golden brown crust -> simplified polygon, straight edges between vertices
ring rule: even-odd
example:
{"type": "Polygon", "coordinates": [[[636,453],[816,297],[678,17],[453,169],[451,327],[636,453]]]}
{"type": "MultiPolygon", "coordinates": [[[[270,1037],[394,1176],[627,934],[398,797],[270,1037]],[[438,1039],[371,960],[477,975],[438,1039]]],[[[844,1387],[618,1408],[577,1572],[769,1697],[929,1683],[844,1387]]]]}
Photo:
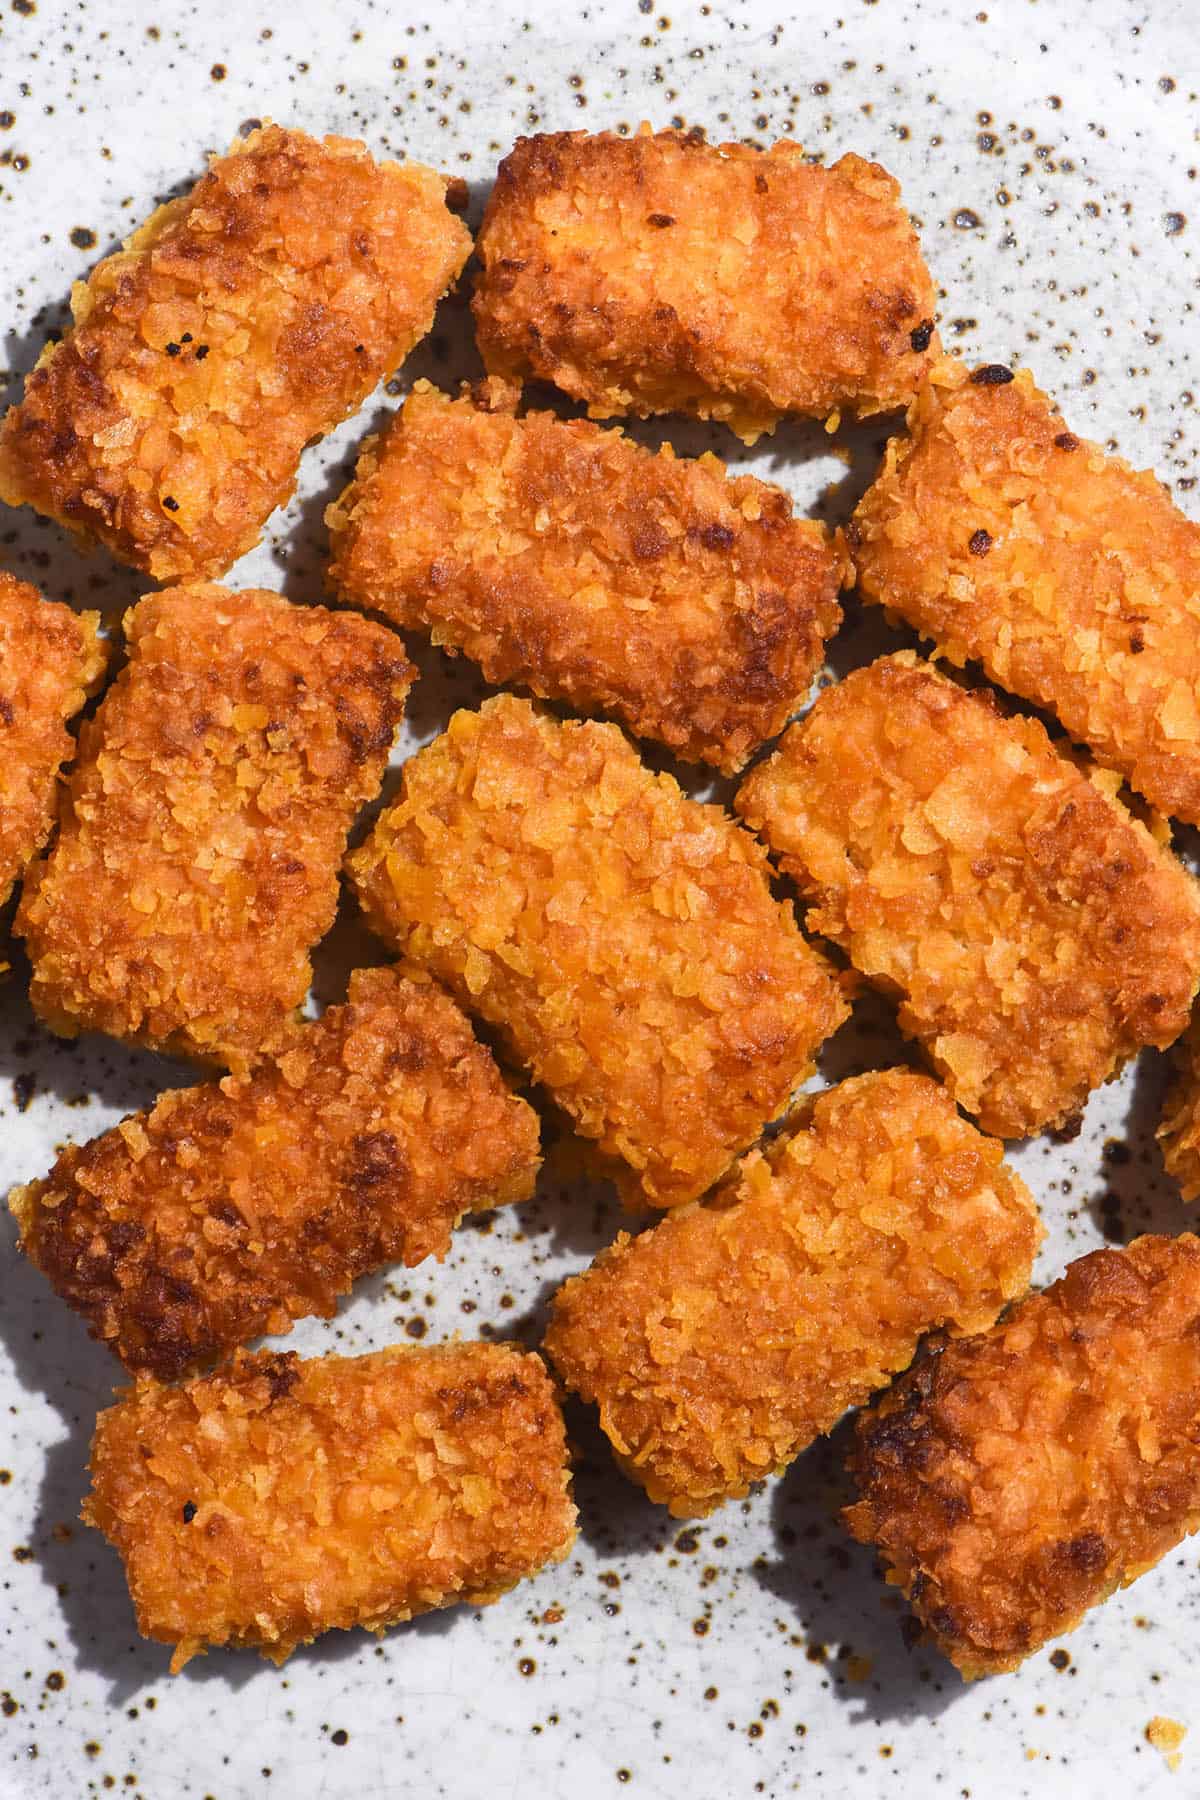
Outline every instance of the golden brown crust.
{"type": "Polygon", "coordinates": [[[968,370],[946,362],[914,401],[908,421],[912,436],[892,439],[879,479],[863,499],[849,530],[863,592],[935,640],[943,654],[957,663],[976,658],[996,683],[1054,712],[1073,736],[1165,812],[1200,824],[1200,526],[1182,516],[1156,479],[1074,435],[1027,371],[968,370]]]}
{"type": "Polygon", "coordinates": [[[0,569],[0,907],[7,901],[14,884],[51,831],[60,770],[73,754],[74,741],[66,726],[100,685],[107,665],[107,647],[98,636],[99,613],[76,613],[65,605],[45,601],[33,586],[0,569]]]}
{"type": "Polygon", "coordinates": [[[342,601],[383,612],[402,627],[430,630],[436,643],[467,652],[494,684],[518,684],[542,697],[614,714],[633,732],[665,742],[678,756],[733,772],[799,708],[842,615],[836,597],[849,568],[843,552],[816,521],[793,518],[789,496],[749,476],[729,478],[717,458],[677,459],[668,447],[655,456],[617,432],[535,411],[516,420],[494,380],[473,404],[419,383],[384,436],[364,449],[354,483],[326,513],[334,534],[331,582],[342,601]]]}
{"type": "Polygon", "coordinates": [[[49,348],[0,427],[0,500],[31,505],[160,581],[218,577],[256,543],[268,514],[289,498],[304,445],[350,415],[428,329],[438,300],[460,271],[470,250],[470,233],[445,207],[445,178],[417,164],[375,163],[357,140],[306,136],[270,124],[234,144],[185,197],[160,208],[117,254],[100,263],[71,296],[76,325],[62,343],[49,348]]]}
{"type": "Polygon", "coordinates": [[[1147,1570],[1200,1523],[1200,1242],[1189,1236],[1138,1238],[1125,1253],[1103,1248],[1078,1260],[1044,1293],[1028,1298],[987,1335],[962,1339],[919,1363],[860,1420],[850,1465],[863,1497],[843,1515],[854,1537],[878,1545],[890,1582],[905,1590],[922,1625],[967,1678],[1012,1669],[1048,1639],[1073,1628],[1088,1609],[1147,1570]]]}
{"type": "Polygon", "coordinates": [[[570,1551],[575,1532],[563,1423],[546,1370],[538,1357],[498,1344],[454,1343],[432,1348],[398,1348],[351,1359],[240,1352],[221,1372],[168,1388],[145,1376],[98,1419],[91,1460],[92,1490],[81,1516],[106,1536],[122,1556],[141,1634],[175,1646],[172,1673],[207,1646],[253,1646],[277,1663],[324,1631],[362,1626],[377,1632],[425,1611],[458,1603],[485,1604],[570,1551]]]}
{"type": "Polygon", "coordinates": [[[745,1159],[714,1203],[690,1208],[631,1240],[623,1234],[585,1273],[566,1282],[556,1296],[544,1346],[567,1385],[595,1404],[624,1472],[678,1516],[703,1515],[786,1464],[912,1360],[920,1335],[937,1326],[967,1332],[987,1328],[1007,1301],[1025,1290],[1042,1228],[1023,1182],[1003,1164],[1001,1147],[960,1118],[945,1091],[925,1076],[894,1070],[850,1080],[819,1097],[801,1124],[745,1159]]]}
{"type": "Polygon", "coordinates": [[[834,974],[802,937],[789,908],[771,898],[764,852],[721,809],[686,799],[670,776],[650,774],[616,726],[558,722],[506,694],[452,718],[445,733],[404,765],[402,793],[347,865],[369,921],[385,940],[444,981],[464,1005],[498,1028],[510,1050],[601,1152],[628,1202],[673,1206],[704,1192],[782,1108],[811,1066],[812,1055],[848,1012],[834,974]]]}
{"type": "Polygon", "coordinates": [[[1194,1014],[1188,1029],[1176,1047],[1173,1078],[1167,1094],[1157,1136],[1163,1147],[1164,1162],[1168,1172],[1179,1182],[1184,1201],[1200,1199],[1200,1014],[1194,1014]]]}
{"type": "Polygon", "coordinates": [[[592,417],[677,411],[722,420],[749,443],[789,412],[824,417],[842,409],[868,415],[906,404],[937,351],[934,290],[896,183],[881,167],[850,154],[824,169],[785,139],[766,152],[739,144],[707,145],[699,134],[647,131],[627,139],[611,134],[560,133],[521,138],[500,166],[476,246],[483,265],[474,302],[478,341],[489,372],[511,378],[542,377],[588,405],[592,417]]]}
{"type": "Polygon", "coordinates": [[[294,606],[272,593],[197,585],[146,597],[125,616],[130,660],[81,734],[56,842],[48,860],[30,870],[17,920],[33,965],[31,999],[41,1018],[65,1036],[89,1028],[233,1067],[276,1043],[310,984],[309,952],[331,924],[337,903],[339,860],[357,808],[377,791],[413,671],[394,632],[356,616],[294,606]]]}
{"type": "Polygon", "coordinates": [[[348,1003],[295,1030],[287,1049],[248,1077],[162,1094],[155,1105],[85,1145],[66,1147],[48,1177],[13,1192],[23,1250],[125,1365],[169,1379],[261,1334],[283,1332],[304,1315],[329,1316],[356,1279],[388,1262],[443,1258],[463,1214],[529,1197],[540,1165],[538,1118],[506,1085],[455,1004],[426,977],[370,968],[351,975],[348,1003]]]}
{"type": "Polygon", "coordinates": [[[1039,723],[1000,716],[989,696],[966,692],[906,652],[857,671],[821,695],[807,718],[789,730],[776,755],[753,772],[736,797],[738,813],[764,835],[812,905],[808,923],[843,947],[857,970],[900,999],[900,1027],[920,1044],[958,1102],[998,1136],[1016,1137],[1073,1120],[1089,1094],[1142,1045],[1167,1046],[1183,1031],[1200,972],[1200,889],[1173,856],[1100,785],[1054,748],[1039,723]]]}

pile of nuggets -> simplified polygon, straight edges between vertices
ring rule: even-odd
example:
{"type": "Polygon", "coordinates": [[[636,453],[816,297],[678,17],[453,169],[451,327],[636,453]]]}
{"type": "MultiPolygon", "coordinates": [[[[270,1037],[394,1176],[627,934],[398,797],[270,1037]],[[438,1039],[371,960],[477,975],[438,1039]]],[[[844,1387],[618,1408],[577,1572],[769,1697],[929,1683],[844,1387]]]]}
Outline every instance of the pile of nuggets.
{"type": "Polygon", "coordinates": [[[76,287],[73,331],[47,350],[0,428],[0,499],[32,506],[162,585],[125,614],[123,664],[73,739],[67,726],[104,687],[109,644],[98,623],[0,574],[0,889],[15,888],[35,1011],[58,1034],[94,1031],[195,1059],[203,1077],[59,1159],[10,1198],[24,1252],[134,1378],[97,1423],[85,1515],[121,1552],[141,1631],[174,1646],[173,1669],[210,1645],[252,1645],[277,1660],[327,1628],[384,1627],[451,1602],[483,1603],[568,1554],[576,1531],[562,1393],[594,1406],[622,1470],[678,1518],[742,1497],[859,1407],[846,1520],[964,1676],[1010,1669],[1200,1525],[1200,1242],[1151,1236],[1082,1257],[1042,1293],[1028,1291],[1042,1223],[1001,1142],[1073,1126],[1089,1094],[1145,1047],[1182,1046],[1160,1138],[1186,1198],[1200,1196],[1200,889],[1172,852],[1169,818],[1200,825],[1200,534],[1156,482],[1075,435],[1027,374],[942,354],[931,280],[893,178],[853,155],[825,169],[791,144],[710,146],[699,131],[524,138],[502,164],[478,237],[474,314],[487,380],[456,395],[418,382],[330,510],[329,608],[216,585],[292,490],[304,445],[355,411],[425,333],[472,249],[458,185],[423,167],[374,162],[361,144],[262,126],[76,287]],[[541,1355],[489,1340],[309,1359],[246,1344],[333,1309],[355,1280],[390,1263],[442,1259],[463,1216],[529,1197],[540,1170],[540,1123],[521,1083],[577,1135],[637,1221],[555,1297],[541,1355]],[[875,482],[842,530],[797,518],[781,490],[594,422],[672,412],[721,422],[749,442],[786,416],[876,416],[909,408],[875,482]],[[415,673],[396,627],[472,659],[500,692],[406,761],[398,793],[348,855],[355,818],[376,797],[415,673]],[[892,998],[917,1062],[800,1092],[865,983],[892,998]],[[303,1018],[313,951],[333,921],[342,873],[393,962],[353,972],[345,1002],[303,1018]],[[884,657],[807,700],[851,586],[933,646],[884,657]],[[632,738],[740,780],[730,809],[696,801],[642,760],[632,738]],[[527,381],[555,385],[587,418],[526,404],[527,381]]]}

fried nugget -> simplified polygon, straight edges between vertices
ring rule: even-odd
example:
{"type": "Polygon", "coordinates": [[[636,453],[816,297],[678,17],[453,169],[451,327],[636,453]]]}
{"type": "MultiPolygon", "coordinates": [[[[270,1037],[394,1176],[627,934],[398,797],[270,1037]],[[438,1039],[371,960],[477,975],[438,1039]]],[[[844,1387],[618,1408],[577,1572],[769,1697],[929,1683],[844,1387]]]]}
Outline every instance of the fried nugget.
{"type": "Polygon", "coordinates": [[[633,1240],[623,1233],[587,1271],[563,1284],[555,1299],[544,1347],[568,1386],[599,1407],[601,1424],[625,1473],[677,1516],[704,1515],[785,1465],[911,1361],[922,1334],[938,1326],[969,1333],[991,1325],[1006,1302],[1026,1289],[1042,1228],[1025,1184],[1003,1164],[1001,1147],[960,1118],[944,1089],[925,1076],[898,1069],[851,1079],[819,1097],[797,1124],[746,1158],[714,1200],[675,1214],[633,1240]]]}
{"type": "Polygon", "coordinates": [[[160,207],[118,253],[102,261],[71,293],[75,325],[61,343],[49,345],[0,428],[0,500],[28,504],[160,581],[218,577],[258,541],[265,520],[291,496],[303,447],[351,414],[429,329],[437,301],[458,275],[470,251],[470,234],[445,206],[446,178],[417,164],[375,163],[360,142],[267,126],[236,142],[187,195],[160,207]]]}
{"type": "Polygon", "coordinates": [[[842,946],[856,969],[900,1001],[899,1026],[919,1043],[957,1101],[998,1137],[1019,1137],[1074,1121],[1091,1090],[1111,1077],[1143,1045],[1167,1046],[1184,1030],[1200,973],[1200,887],[1115,797],[1115,780],[1094,779],[1056,749],[1035,720],[1001,717],[990,695],[966,692],[906,651],[860,670],[821,695],[806,719],[788,730],[777,753],[752,773],[737,795],[736,810],[765,837],[812,907],[807,924],[842,946]]]}
{"type": "Polygon", "coordinates": [[[631,731],[732,773],[799,708],[842,615],[836,597],[849,571],[845,554],[818,522],[793,518],[789,496],[747,475],[731,479],[717,458],[677,459],[669,446],[655,456],[617,432],[539,412],[513,417],[514,393],[493,380],[471,399],[451,400],[425,382],[417,385],[383,439],[367,443],[354,481],[326,515],[334,534],[331,585],[344,602],[382,612],[402,627],[430,630],[436,643],[471,656],[491,683],[517,683],[542,697],[616,715],[631,731]]]}
{"type": "Polygon", "coordinates": [[[721,420],[749,444],[791,412],[825,418],[845,410],[866,416],[906,404],[939,348],[933,328],[936,295],[895,180],[880,166],[849,154],[825,169],[785,139],[766,152],[740,144],[707,145],[699,132],[651,134],[648,127],[634,137],[561,133],[522,138],[501,164],[476,246],[483,266],[474,301],[477,338],[490,374],[551,380],[598,418],[676,412],[721,420]]]}
{"type": "Polygon", "coordinates": [[[276,1044],[311,982],[309,952],[332,923],[337,903],[339,863],[356,810],[376,794],[413,671],[394,632],[356,616],[290,604],[272,593],[197,585],[146,597],[125,616],[129,662],[82,733],[56,842],[48,860],[30,870],[17,920],[33,966],[31,1000],[40,1017],[64,1037],[90,1028],[165,1050],[235,1067],[276,1044]]]}
{"type": "Polygon", "coordinates": [[[150,1111],[136,1114],[88,1144],[67,1146],[46,1178],[14,1191],[10,1199],[24,1251],[126,1366],[169,1379],[263,1333],[288,1331],[297,1318],[329,1315],[356,1279],[391,1261],[414,1266],[430,1255],[442,1260],[463,1214],[529,1197],[539,1168],[539,1126],[532,1108],[508,1092],[490,1055],[453,1002],[424,975],[366,968],[351,975],[348,1003],[295,1030],[286,1050],[245,1078],[164,1093],[150,1111]]]}
{"type": "Polygon", "coordinates": [[[803,939],[790,908],[771,897],[765,853],[720,808],[688,800],[669,776],[649,773],[616,726],[553,720],[522,699],[505,695],[453,716],[446,732],[404,766],[402,793],[347,865],[369,922],[384,940],[442,979],[466,1007],[497,1028],[506,1046],[599,1150],[599,1161],[631,1205],[673,1206],[703,1193],[782,1108],[810,1069],[815,1050],[848,1013],[834,972],[803,939]]]}
{"type": "Polygon", "coordinates": [[[230,1366],[174,1388],[144,1376],[98,1419],[91,1457],[92,1487],[81,1517],[104,1533],[121,1555],[142,1635],[174,1645],[172,1674],[207,1646],[255,1647],[276,1663],[326,1630],[362,1627],[378,1632],[421,1613],[459,1603],[485,1605],[547,1564],[564,1560],[576,1536],[565,1436],[551,1381],[539,1357],[505,1345],[476,1342],[391,1350],[354,1358],[238,1353],[230,1366]]]}
{"type": "Polygon", "coordinates": [[[51,832],[60,770],[74,753],[74,741],[66,726],[100,685],[107,663],[106,647],[98,635],[99,613],[75,613],[68,606],[43,600],[35,588],[0,569],[0,907],[7,901],[14,884],[51,832]]]}
{"type": "Polygon", "coordinates": [[[860,1420],[850,1466],[863,1498],[843,1515],[855,1538],[878,1546],[889,1582],[903,1589],[923,1627],[966,1678],[1010,1670],[1049,1639],[1075,1628],[1086,1611],[1151,1568],[1200,1523],[1200,1242],[1146,1235],[1121,1252],[1102,1248],[1078,1260],[1045,1292],[1028,1298],[988,1334],[959,1341],[923,1359],[860,1420]]]}
{"type": "Polygon", "coordinates": [[[1200,526],[1182,516],[1156,479],[1074,435],[1028,373],[991,365],[969,372],[952,362],[921,390],[909,413],[910,436],[891,440],[880,477],[862,501],[849,530],[863,593],[932,638],[950,661],[978,660],[997,684],[1055,713],[1072,736],[1164,812],[1200,824],[1200,526]]]}

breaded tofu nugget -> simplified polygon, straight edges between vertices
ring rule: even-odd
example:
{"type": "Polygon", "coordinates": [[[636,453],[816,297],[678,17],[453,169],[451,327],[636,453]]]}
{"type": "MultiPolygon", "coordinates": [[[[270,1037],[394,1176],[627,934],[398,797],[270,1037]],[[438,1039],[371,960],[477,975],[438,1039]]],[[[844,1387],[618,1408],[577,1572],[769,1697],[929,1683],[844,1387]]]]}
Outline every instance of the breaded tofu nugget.
{"type": "Polygon", "coordinates": [[[235,1067],[276,1043],[311,982],[309,951],[331,925],[337,904],[339,862],[357,809],[376,794],[413,672],[395,633],[357,616],[295,606],[269,592],[196,585],[146,597],[125,616],[128,664],[83,729],[52,854],[30,871],[16,922],[33,966],[31,996],[36,1012],[61,1036],[94,1029],[171,1052],[235,1067]]]}
{"type": "Polygon", "coordinates": [[[703,1515],[784,1466],[911,1361],[921,1335],[937,1326],[967,1333],[988,1327],[1008,1300],[1025,1291],[1042,1228],[1024,1183],[1003,1164],[1001,1147],[960,1118],[944,1089],[925,1076],[893,1069],[848,1081],[817,1098],[797,1125],[748,1155],[713,1201],[673,1215],[636,1239],[622,1234],[586,1272],[567,1281],[556,1296],[544,1346],[567,1386],[600,1408],[600,1422],[625,1473],[678,1516],[703,1515]]]}
{"type": "Polygon", "coordinates": [[[1166,1170],[1179,1182],[1184,1200],[1189,1202],[1200,1198],[1200,1015],[1194,1014],[1190,1026],[1176,1048],[1174,1076],[1168,1091],[1157,1136],[1162,1145],[1166,1170]]]}
{"type": "Polygon", "coordinates": [[[849,527],[862,592],[931,638],[950,661],[978,660],[996,683],[1056,714],[1069,733],[1165,813],[1200,824],[1200,526],[1181,515],[1158,480],[1075,435],[1027,372],[946,362],[911,405],[908,435],[891,440],[881,473],[849,527]]]}
{"type": "Polygon", "coordinates": [[[1200,1242],[1144,1236],[1122,1251],[1102,1248],[1078,1260],[1047,1291],[1028,1298],[994,1329],[924,1358],[860,1420],[850,1466],[863,1498],[843,1515],[855,1538],[878,1546],[889,1582],[901,1588],[930,1637],[967,1678],[1013,1669],[1049,1639],[1075,1628],[1087,1610],[1150,1569],[1200,1523],[1200,1242]]]}
{"type": "Polygon", "coordinates": [[[679,459],[668,446],[655,456],[618,432],[540,412],[513,417],[515,393],[492,380],[471,398],[452,400],[426,383],[418,384],[383,438],[367,443],[353,483],[326,514],[334,535],[331,586],[344,602],[382,612],[402,627],[429,631],[437,644],[472,657],[492,684],[515,684],[586,711],[611,712],[634,733],[661,741],[679,756],[733,772],[799,708],[842,615],[836,599],[849,570],[846,555],[817,521],[794,518],[788,495],[749,476],[730,478],[717,458],[679,459]]]}
{"type": "Polygon", "coordinates": [[[790,907],[772,898],[766,855],[719,807],[688,800],[669,776],[650,774],[615,725],[559,721],[506,694],[452,718],[445,733],[403,766],[403,791],[347,865],[368,921],[385,941],[444,981],[464,1005],[496,1028],[509,1051],[569,1116],[631,1205],[672,1206],[698,1196],[789,1102],[819,1046],[848,1013],[835,973],[800,934],[790,907]]]}
{"type": "Polygon", "coordinates": [[[1110,1078],[1143,1045],[1167,1046],[1184,1030],[1200,973],[1200,887],[1114,796],[1115,780],[1093,779],[1054,747],[1040,723],[1001,716],[989,694],[969,693],[907,652],[877,661],[826,692],[739,790],[735,808],[766,839],[811,906],[807,924],[840,945],[858,971],[900,1001],[899,1026],[919,1044],[956,1099],[988,1131],[1009,1139],[1074,1122],[1091,1090],[1110,1078]]]}
{"type": "Polygon", "coordinates": [[[172,1388],[144,1376],[98,1419],[91,1457],[92,1489],[81,1514],[118,1549],[143,1636],[173,1645],[172,1674],[209,1646],[254,1647],[276,1663],[326,1630],[362,1627],[378,1632],[421,1613],[459,1603],[483,1605],[569,1552],[576,1533],[563,1423],[549,1377],[539,1357],[502,1344],[467,1342],[428,1348],[395,1348],[355,1358],[240,1353],[221,1371],[172,1388]]]}
{"type": "Polygon", "coordinates": [[[429,329],[437,301],[457,277],[470,251],[470,234],[445,206],[446,178],[417,164],[375,163],[360,142],[266,126],[235,142],[188,194],[159,208],[118,253],[105,259],[72,292],[74,326],[61,343],[49,345],[27,382],[23,401],[0,423],[0,500],[32,506],[161,582],[218,577],[257,542],[268,515],[291,495],[304,445],[351,415],[429,329]]]}
{"type": "Polygon", "coordinates": [[[74,741],[66,726],[101,683],[107,660],[106,647],[98,635],[99,613],[77,613],[65,605],[45,601],[33,586],[0,569],[0,907],[6,902],[17,879],[51,832],[60,770],[74,753],[74,741]]]}
{"type": "Polygon", "coordinates": [[[443,1258],[462,1215],[530,1196],[540,1163],[538,1120],[530,1107],[508,1092],[490,1055],[452,1001],[425,976],[368,968],[351,975],[348,1003],[295,1030],[287,1049],[248,1077],[162,1094],[151,1111],[136,1114],[88,1144],[67,1146],[47,1177],[13,1192],[23,1250],[125,1365],[169,1379],[261,1334],[286,1331],[304,1315],[329,1316],[356,1279],[389,1262],[443,1258]]]}
{"type": "Polygon", "coordinates": [[[473,301],[478,342],[489,373],[512,378],[541,377],[587,405],[592,418],[677,412],[723,421],[749,444],[787,415],[876,414],[906,404],[939,349],[933,328],[935,292],[896,182],[882,167],[849,154],[827,169],[808,159],[799,145],[783,139],[766,152],[737,143],[708,146],[700,132],[651,134],[647,126],[637,135],[562,133],[521,138],[501,164],[476,245],[483,266],[473,301]]]}

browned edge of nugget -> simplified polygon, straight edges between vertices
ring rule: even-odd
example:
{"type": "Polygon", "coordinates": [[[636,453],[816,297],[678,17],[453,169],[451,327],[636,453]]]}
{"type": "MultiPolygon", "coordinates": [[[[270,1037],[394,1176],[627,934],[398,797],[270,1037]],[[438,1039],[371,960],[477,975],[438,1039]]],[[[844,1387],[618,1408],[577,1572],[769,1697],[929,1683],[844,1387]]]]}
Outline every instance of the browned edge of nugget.
{"type": "Polygon", "coordinates": [[[896,181],[878,165],[848,154],[826,169],[807,160],[801,146],[784,139],[765,152],[740,143],[706,144],[701,131],[652,133],[648,126],[636,135],[561,133],[522,137],[500,164],[476,245],[482,265],[474,300],[477,339],[489,373],[511,378],[540,377],[587,404],[592,417],[679,412],[721,420],[749,444],[789,412],[828,418],[845,410],[870,415],[907,404],[939,346],[934,330],[935,292],[896,181]]]}
{"type": "Polygon", "coordinates": [[[128,662],[82,731],[51,856],[30,870],[16,923],[33,965],[31,1000],[39,1016],[64,1037],[90,1028],[204,1061],[238,1067],[277,1044],[310,985],[309,951],[331,925],[337,904],[339,863],[356,811],[376,794],[414,672],[392,630],[354,615],[295,605],[272,593],[195,584],[148,596],[125,615],[128,662]]]}
{"type": "Polygon", "coordinates": [[[333,535],[330,585],[342,602],[382,612],[400,626],[428,631],[436,644],[472,657],[491,684],[518,684],[539,696],[615,716],[635,734],[660,740],[678,756],[733,772],[800,707],[842,614],[836,598],[850,576],[845,551],[818,521],[793,517],[789,495],[748,475],[730,476],[717,457],[678,458],[668,444],[656,456],[619,432],[537,411],[515,418],[516,393],[494,379],[456,400],[420,381],[381,437],[364,445],[354,481],[325,514],[333,535]]]}
{"type": "Polygon", "coordinates": [[[16,880],[52,831],[60,770],[74,753],[74,739],[66,726],[101,685],[108,661],[107,646],[98,635],[100,616],[96,611],[77,613],[65,605],[44,600],[33,586],[0,569],[0,908],[6,903],[16,880]]]}
{"type": "Polygon", "coordinates": [[[582,1274],[564,1283],[555,1298],[544,1347],[568,1386],[600,1407],[600,1421],[626,1474],[677,1516],[703,1515],[784,1466],[911,1361],[921,1334],[939,1327],[968,1333],[989,1327],[1008,1300],[1025,1291],[1043,1229],[1023,1182],[1003,1161],[1001,1146],[961,1119],[945,1090],[926,1076],[898,1069],[850,1079],[810,1102],[796,1124],[744,1160],[713,1200],[678,1212],[633,1240],[623,1235],[582,1274]]]}
{"type": "Polygon", "coordinates": [[[854,1537],[878,1547],[890,1582],[904,1590],[920,1623],[966,1678],[1012,1669],[1047,1640],[1074,1628],[1087,1610],[1146,1571],[1200,1524],[1200,1243],[1191,1235],[1176,1239],[1142,1236],[1123,1251],[1100,1249],[1079,1259],[1045,1292],[1029,1297],[987,1335],[962,1340],[922,1360],[861,1419],[849,1465],[863,1497],[843,1515],[854,1537]]]}
{"type": "Polygon", "coordinates": [[[530,1197],[540,1164],[538,1117],[512,1093],[455,1004],[422,973],[363,968],[351,975],[348,1002],[297,1028],[287,1049],[246,1077],[162,1094],[154,1105],[86,1144],[66,1147],[48,1176],[10,1195],[24,1251],[126,1366],[170,1379],[258,1335],[286,1331],[304,1315],[329,1316],[356,1279],[385,1264],[443,1258],[463,1214],[530,1197]]]}
{"type": "Polygon", "coordinates": [[[507,1049],[572,1120],[631,1205],[673,1206],[703,1193],[787,1104],[811,1068],[814,1053],[849,1011],[836,974],[802,936],[790,907],[771,896],[766,852],[719,807],[689,800],[670,776],[651,774],[615,725],[558,721],[516,696],[500,695],[475,712],[457,711],[441,736],[404,764],[400,797],[381,814],[367,842],[347,859],[348,874],[371,927],[390,945],[443,980],[464,1006],[496,1027],[507,1049]]]}
{"type": "Polygon", "coordinates": [[[218,577],[257,542],[266,519],[291,494],[302,449],[354,411],[429,329],[437,302],[460,272],[471,249],[470,233],[445,205],[447,178],[415,163],[375,162],[356,139],[323,138],[269,124],[234,143],[184,197],[166,204],[72,291],[73,330],[48,347],[0,427],[0,500],[28,504],[160,581],[218,577]]]}
{"type": "Polygon", "coordinates": [[[1168,1046],[1186,1026],[1200,971],[1200,888],[1177,860],[1118,801],[1115,779],[1087,772],[1054,746],[1036,720],[1001,716],[990,694],[970,693],[905,651],[858,670],[820,696],[808,716],[786,734],[777,753],[753,771],[736,796],[736,811],[764,836],[811,906],[806,923],[843,947],[856,969],[900,1000],[899,1024],[920,1045],[959,1103],[997,1136],[1016,1137],[1075,1120],[1090,1091],[1112,1076],[1141,1045],[1168,1046]]]}
{"type": "Polygon", "coordinates": [[[1188,1029],[1176,1046],[1173,1057],[1174,1068],[1156,1135],[1162,1147],[1164,1163],[1168,1173],[1180,1184],[1183,1200],[1190,1202],[1200,1198],[1200,1017],[1194,1013],[1188,1029]]]}
{"type": "Polygon", "coordinates": [[[326,1630],[362,1627],[378,1632],[420,1613],[458,1603],[483,1605],[569,1552],[576,1534],[564,1426],[551,1381],[539,1357],[508,1345],[457,1341],[431,1348],[400,1347],[357,1358],[238,1353],[224,1369],[181,1386],[165,1387],[144,1375],[98,1418],[91,1456],[92,1490],[81,1513],[121,1554],[141,1634],[174,1645],[172,1673],[207,1646],[255,1647],[276,1663],[326,1630]]]}
{"type": "Polygon", "coordinates": [[[848,526],[862,592],[936,641],[941,654],[958,664],[976,658],[996,683],[1055,713],[1073,737],[1166,813],[1200,824],[1200,526],[1183,516],[1157,479],[1074,434],[1028,372],[987,364],[973,371],[948,358],[912,402],[908,435],[891,440],[881,472],[848,526]]]}

